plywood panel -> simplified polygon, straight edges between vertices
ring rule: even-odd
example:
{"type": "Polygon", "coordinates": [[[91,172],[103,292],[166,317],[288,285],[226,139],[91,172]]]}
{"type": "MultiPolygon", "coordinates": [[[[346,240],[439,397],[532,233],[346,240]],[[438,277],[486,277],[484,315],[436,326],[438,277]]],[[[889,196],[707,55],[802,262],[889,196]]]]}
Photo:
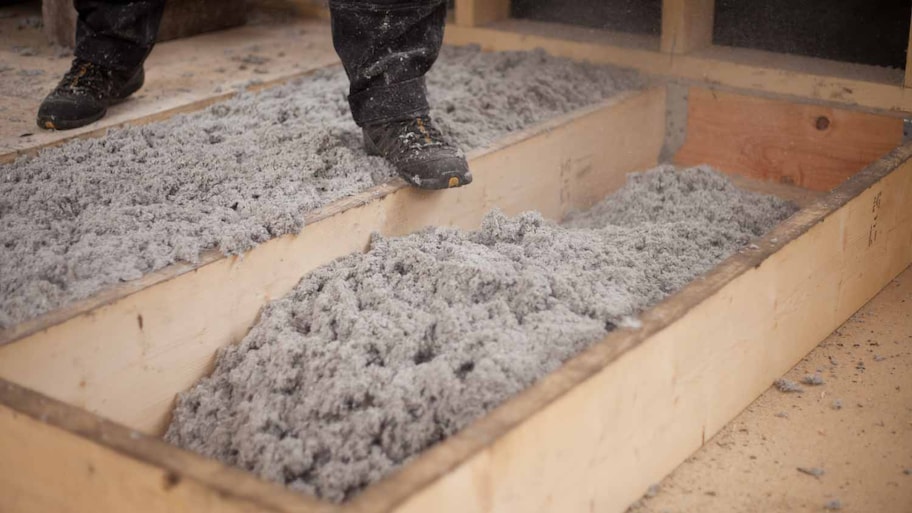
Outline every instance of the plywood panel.
{"type": "Polygon", "coordinates": [[[887,153],[901,142],[903,129],[901,119],[823,106],[788,102],[694,87],[690,89],[686,141],[673,160],[685,166],[710,163],[724,171],[753,178],[791,184],[818,191],[825,191],[833,188],[862,169],[870,162],[887,153]]]}

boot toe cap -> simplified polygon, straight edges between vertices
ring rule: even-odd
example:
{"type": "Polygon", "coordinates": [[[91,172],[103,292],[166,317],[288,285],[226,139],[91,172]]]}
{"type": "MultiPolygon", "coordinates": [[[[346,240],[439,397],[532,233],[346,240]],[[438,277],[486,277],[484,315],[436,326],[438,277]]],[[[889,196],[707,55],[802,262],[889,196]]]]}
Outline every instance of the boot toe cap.
{"type": "Polygon", "coordinates": [[[453,156],[418,162],[414,162],[404,165],[400,169],[400,174],[411,184],[424,189],[444,189],[464,186],[472,182],[473,177],[464,158],[453,156]]]}
{"type": "Polygon", "coordinates": [[[49,129],[69,129],[86,125],[103,117],[106,111],[106,106],[89,96],[72,97],[52,96],[46,98],[39,107],[37,115],[37,123],[39,127],[49,129]]]}

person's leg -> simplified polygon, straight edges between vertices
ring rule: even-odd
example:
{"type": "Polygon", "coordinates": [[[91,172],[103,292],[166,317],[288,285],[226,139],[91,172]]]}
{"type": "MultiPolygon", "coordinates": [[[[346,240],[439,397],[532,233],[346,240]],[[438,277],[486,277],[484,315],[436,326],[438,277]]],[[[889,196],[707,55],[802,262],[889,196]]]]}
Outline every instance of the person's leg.
{"type": "Polygon", "coordinates": [[[397,120],[428,113],[424,76],[436,60],[442,43],[446,8],[446,0],[331,0],[333,42],[350,80],[350,103],[354,120],[361,125],[397,120]]]}
{"type": "Polygon", "coordinates": [[[156,40],[165,4],[165,0],[74,0],[74,5],[78,13],[75,56],[79,58],[106,68],[121,70],[132,70],[140,67],[151,51],[156,40]]]}
{"type": "Polygon", "coordinates": [[[37,123],[40,127],[50,129],[71,129],[86,125],[103,117],[110,105],[124,99],[142,86],[144,81],[143,64],[154,46],[166,0],[75,0],[74,4],[78,12],[75,57],[70,69],[57,86],[44,100],[38,110],[37,123]]]}
{"type": "Polygon", "coordinates": [[[334,45],[350,80],[349,102],[354,121],[363,128],[367,151],[387,157],[407,181],[422,188],[441,188],[461,186],[470,183],[472,178],[462,153],[445,141],[428,116],[429,110],[424,77],[436,60],[442,44],[446,10],[446,0],[330,0],[334,45]]]}

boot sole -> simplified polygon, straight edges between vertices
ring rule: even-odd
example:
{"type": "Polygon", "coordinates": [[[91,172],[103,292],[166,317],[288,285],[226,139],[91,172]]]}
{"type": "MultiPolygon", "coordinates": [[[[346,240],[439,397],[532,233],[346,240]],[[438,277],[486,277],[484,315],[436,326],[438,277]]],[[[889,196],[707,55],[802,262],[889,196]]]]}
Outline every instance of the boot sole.
{"type": "Polygon", "coordinates": [[[106,115],[107,109],[105,109],[97,114],[90,117],[78,119],[56,119],[52,116],[38,118],[37,123],[40,128],[51,130],[68,130],[82,127],[101,119],[106,115]]]}
{"type": "MultiPolygon", "coordinates": [[[[408,175],[396,167],[396,170],[400,177],[405,180],[408,184],[414,187],[425,190],[440,190],[461,187],[472,183],[473,177],[469,169],[464,173],[450,173],[437,178],[429,179],[422,179],[416,175],[408,175]]],[[[369,156],[376,156],[385,158],[372,141],[365,135],[363,138],[365,150],[369,156]]]]}

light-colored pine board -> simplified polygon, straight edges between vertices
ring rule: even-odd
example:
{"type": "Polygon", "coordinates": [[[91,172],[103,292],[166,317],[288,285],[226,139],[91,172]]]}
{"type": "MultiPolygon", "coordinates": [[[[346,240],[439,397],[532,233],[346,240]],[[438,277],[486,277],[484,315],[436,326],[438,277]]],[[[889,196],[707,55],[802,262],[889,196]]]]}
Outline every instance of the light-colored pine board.
{"type": "Polygon", "coordinates": [[[760,240],[758,249],[740,253],[642,316],[642,329],[618,331],[457,435],[419,456],[395,476],[372,487],[354,499],[347,511],[384,512],[594,511],[620,513],[706,441],[912,262],[912,145],[907,145],[872,165],[810,207],[805,208],[760,240]]]}
{"type": "Polygon", "coordinates": [[[631,38],[603,32],[553,24],[511,19],[482,27],[450,26],[445,33],[445,43],[455,45],[476,44],[487,50],[529,50],[541,48],[553,55],[599,63],[629,67],[651,74],[705,84],[792,97],[872,110],[895,115],[912,112],[912,92],[902,86],[902,74],[880,68],[754,50],[714,46],[682,55],[670,55],[660,52],[658,37],[651,43],[632,44],[631,38]]]}
{"type": "Polygon", "coordinates": [[[510,0],[455,0],[455,22],[458,25],[469,26],[478,26],[509,18],[510,14],[510,0]]]}
{"type": "Polygon", "coordinates": [[[4,456],[0,469],[0,511],[14,513],[215,513],[330,513],[334,507],[253,478],[248,474],[178,449],[159,440],[141,436],[120,426],[0,380],[0,453],[4,456]]]}
{"type": "MultiPolygon", "coordinates": [[[[15,46],[25,46],[36,49],[37,55],[21,55],[8,47],[0,48],[0,62],[14,68],[0,75],[0,94],[15,100],[0,109],[0,163],[10,162],[21,155],[34,153],[41,148],[60,144],[74,138],[99,136],[112,127],[141,124],[166,118],[175,114],[197,110],[230,97],[245,85],[277,84],[320,68],[337,64],[338,58],[332,46],[329,26],[320,20],[298,20],[293,22],[252,25],[158,44],[146,62],[147,84],[129,100],[111,108],[106,118],[82,128],[65,131],[46,131],[35,126],[35,114],[42,99],[54,86],[69,65],[69,59],[57,57],[43,40],[39,30],[12,31],[15,46]],[[268,59],[260,65],[243,61],[251,55],[268,59]],[[35,76],[19,74],[21,70],[41,72],[35,76]]],[[[0,19],[4,35],[10,26],[15,27],[15,19],[0,19]]]]}
{"type": "Polygon", "coordinates": [[[665,88],[626,93],[595,106],[514,135],[497,146],[468,156],[476,180],[470,187],[432,193],[414,190],[397,181],[340,201],[308,216],[308,224],[299,235],[282,237],[260,245],[241,257],[213,257],[200,267],[178,266],[59,312],[0,335],[8,344],[0,348],[0,376],[147,433],[162,433],[176,393],[186,389],[209,371],[216,348],[239,341],[253,324],[262,305],[287,293],[305,273],[335,258],[365,248],[372,232],[401,236],[429,225],[476,228],[483,215],[496,206],[511,215],[533,208],[556,220],[574,208],[585,208],[624,183],[626,172],[654,166],[664,137],[665,88]]]}
{"type": "Polygon", "coordinates": [[[801,104],[693,87],[689,91],[686,139],[673,161],[681,165],[696,165],[711,161],[721,170],[757,179],[797,185],[804,188],[819,191],[830,190],[900,144],[903,136],[903,119],[817,105],[801,104]]]}
{"type": "Polygon", "coordinates": [[[661,51],[665,53],[678,54],[686,54],[712,45],[714,12],[714,0],[663,0],[662,7],[661,51]]]}

